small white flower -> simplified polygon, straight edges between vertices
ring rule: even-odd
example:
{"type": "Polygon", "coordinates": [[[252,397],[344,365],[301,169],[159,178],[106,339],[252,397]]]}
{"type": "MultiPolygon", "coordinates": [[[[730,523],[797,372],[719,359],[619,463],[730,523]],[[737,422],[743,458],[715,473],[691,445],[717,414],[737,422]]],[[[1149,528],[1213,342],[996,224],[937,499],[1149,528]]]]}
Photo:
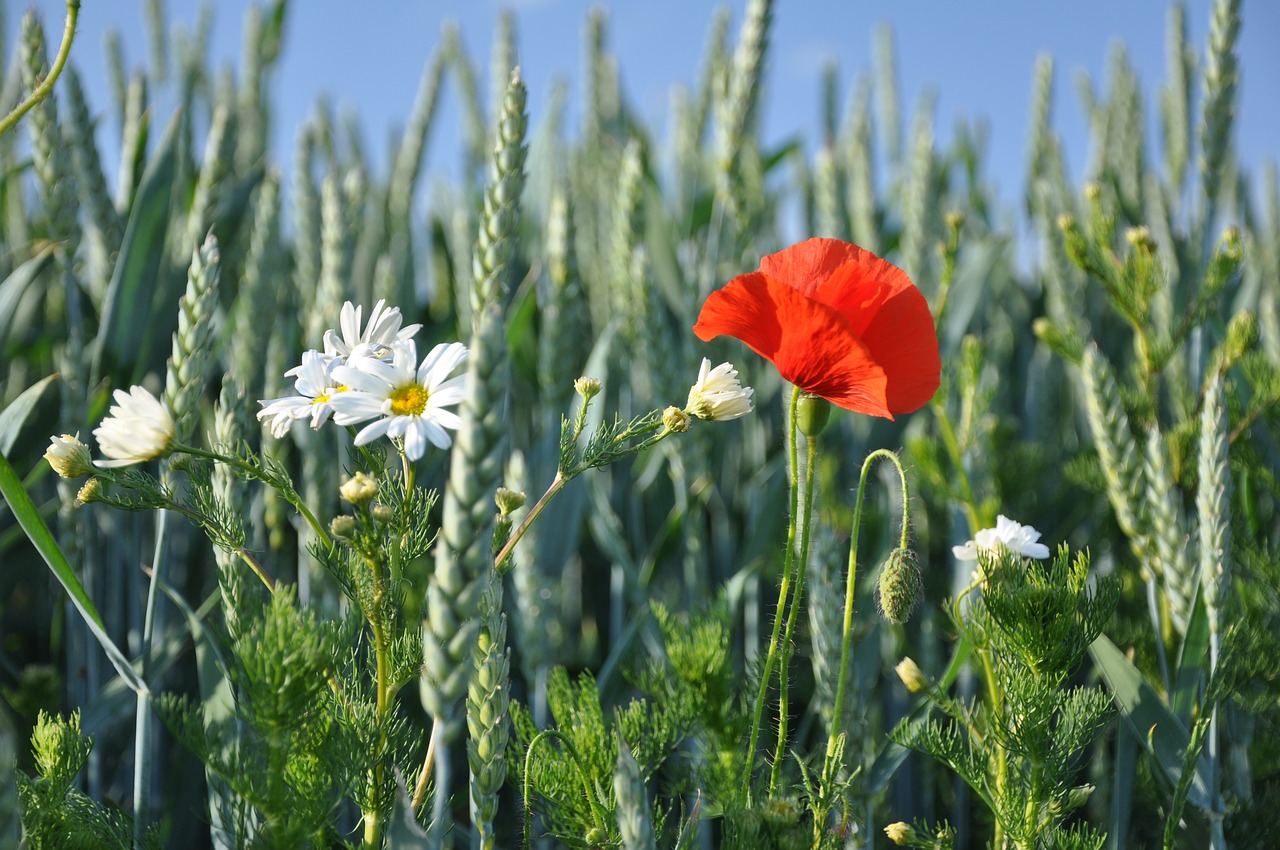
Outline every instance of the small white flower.
{"type": "Polygon", "coordinates": [[[1049,557],[1050,552],[1047,546],[1038,542],[1041,534],[1030,526],[1022,525],[1000,514],[995,528],[980,530],[972,540],[961,546],[953,546],[953,554],[958,560],[969,561],[977,559],[979,552],[997,553],[1001,548],[1007,549],[1013,554],[1028,558],[1043,559],[1049,557]]]}
{"type": "Polygon", "coordinates": [[[112,394],[116,403],[109,410],[109,414],[93,432],[102,453],[112,460],[94,462],[100,468],[120,467],[161,457],[169,451],[174,439],[174,421],[163,404],[141,386],[132,386],[128,392],[118,389],[112,394]]]}
{"type": "Polygon", "coordinates": [[[331,416],[333,409],[330,404],[331,396],[346,390],[334,380],[330,374],[335,363],[315,349],[303,353],[301,364],[285,373],[296,378],[294,385],[297,395],[259,401],[264,407],[256,414],[259,421],[271,420],[271,432],[277,439],[285,437],[293,421],[310,417],[312,428],[318,430],[331,416]]]}
{"type": "Polygon", "coordinates": [[[94,473],[94,469],[88,447],[76,436],[64,434],[60,436],[51,436],[50,445],[43,456],[60,477],[70,479],[82,477],[94,473]]]}
{"type": "Polygon", "coordinates": [[[351,425],[379,417],[356,434],[355,445],[364,445],[382,436],[403,440],[403,451],[412,460],[420,459],[428,442],[440,448],[450,447],[451,439],[446,429],[455,430],[462,424],[456,413],[445,408],[462,402],[465,376],[447,377],[468,358],[468,349],[460,342],[436,345],[418,366],[415,343],[411,340],[397,340],[390,343],[391,363],[373,356],[352,356],[346,364],[334,367],[333,376],[350,390],[331,398],[335,422],[340,425],[351,425]]]}
{"type": "Polygon", "coordinates": [[[362,333],[361,328],[362,307],[356,307],[349,301],[344,303],[340,316],[340,330],[329,329],[325,332],[323,342],[325,355],[330,359],[338,359],[343,362],[353,355],[368,355],[387,360],[390,355],[390,346],[394,341],[410,339],[422,325],[418,324],[401,327],[403,318],[398,307],[385,307],[385,300],[379,299],[371,311],[362,333]]]}
{"type": "Polygon", "coordinates": [[[709,359],[703,357],[698,378],[689,393],[686,410],[690,415],[707,420],[729,420],[739,418],[751,412],[753,408],[752,399],[753,389],[741,386],[736,369],[728,362],[723,363],[711,370],[709,359]]]}

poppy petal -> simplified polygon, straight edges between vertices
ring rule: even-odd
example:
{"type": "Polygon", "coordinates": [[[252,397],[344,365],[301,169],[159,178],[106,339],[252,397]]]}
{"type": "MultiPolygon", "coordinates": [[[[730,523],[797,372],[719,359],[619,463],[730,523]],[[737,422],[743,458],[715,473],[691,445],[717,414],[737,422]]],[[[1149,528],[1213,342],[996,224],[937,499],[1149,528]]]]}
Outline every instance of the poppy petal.
{"type": "Polygon", "coordinates": [[[886,397],[887,376],[840,312],[809,297],[788,282],[757,272],[737,277],[707,298],[693,331],[704,341],[723,335],[733,336],[776,365],[782,377],[804,390],[826,398],[834,404],[858,412],[893,419],[886,397]]]}
{"type": "Polygon", "coordinates": [[[932,400],[940,382],[940,357],[933,316],[924,297],[916,287],[908,283],[906,287],[893,294],[879,306],[874,322],[868,324],[861,338],[874,360],[884,368],[888,379],[886,397],[889,410],[897,414],[911,413],[932,400]]]}

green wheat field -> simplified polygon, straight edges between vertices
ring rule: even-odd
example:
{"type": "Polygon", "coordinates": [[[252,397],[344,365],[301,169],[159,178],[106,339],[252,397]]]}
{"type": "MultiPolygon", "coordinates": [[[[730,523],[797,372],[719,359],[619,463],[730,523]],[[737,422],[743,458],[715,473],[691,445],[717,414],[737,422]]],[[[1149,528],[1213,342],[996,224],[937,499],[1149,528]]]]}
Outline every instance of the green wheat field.
{"type": "Polygon", "coordinates": [[[488,99],[454,28],[429,49],[419,91],[385,168],[367,160],[358,128],[318,108],[282,163],[267,145],[279,106],[266,96],[283,49],[286,0],[256,6],[244,22],[241,65],[215,72],[201,37],[167,38],[161,1],[147,2],[162,70],[129,72],[108,48],[111,104],[89,104],[76,69],[78,0],[67,0],[68,29],[30,14],[2,46],[0,164],[0,848],[614,848],[621,850],[740,848],[1275,848],[1280,840],[1280,182],[1274,164],[1241,163],[1234,149],[1241,0],[1214,0],[1206,45],[1189,44],[1185,9],[1168,8],[1166,77],[1149,105],[1122,49],[1085,98],[1092,156],[1085,175],[1070,175],[1051,116],[1059,74],[1047,56],[1034,69],[1024,175],[1014,210],[989,187],[981,137],[965,123],[946,147],[936,142],[931,100],[904,111],[887,30],[869,77],[823,77],[824,144],[766,146],[758,128],[775,4],[756,0],[709,20],[704,57],[661,134],[626,106],[604,12],[588,16],[580,125],[567,127],[565,96],[529,113],[514,18],[501,18],[488,66],[501,87],[488,99]],[[426,180],[423,157],[445,92],[462,103],[464,167],[426,180]]]}

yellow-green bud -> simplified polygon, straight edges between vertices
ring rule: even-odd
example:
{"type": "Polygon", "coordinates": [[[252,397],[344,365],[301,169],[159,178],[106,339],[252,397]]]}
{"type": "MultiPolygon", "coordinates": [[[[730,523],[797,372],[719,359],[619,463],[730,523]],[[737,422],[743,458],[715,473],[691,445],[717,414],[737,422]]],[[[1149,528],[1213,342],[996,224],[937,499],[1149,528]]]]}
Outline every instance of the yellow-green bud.
{"type": "Polygon", "coordinates": [[[585,403],[591,401],[594,397],[600,393],[602,386],[600,379],[592,377],[583,376],[575,380],[574,385],[575,390],[585,403]]]}
{"type": "Polygon", "coordinates": [[[1091,201],[1097,200],[1100,196],[1101,192],[1101,185],[1095,181],[1089,181],[1084,184],[1083,191],[1086,198],[1091,201]]]}
{"type": "Polygon", "coordinates": [[[606,831],[599,827],[593,827],[587,831],[584,837],[584,841],[587,846],[592,848],[605,846],[608,841],[608,836],[606,831]]]}
{"type": "Polygon", "coordinates": [[[829,420],[831,408],[831,403],[825,399],[805,392],[798,400],[796,410],[797,424],[800,431],[804,436],[811,438],[817,437],[826,426],[829,420]]]}
{"type": "Polygon", "coordinates": [[[1223,251],[1232,256],[1239,256],[1241,249],[1241,232],[1239,228],[1234,226],[1230,226],[1223,230],[1221,238],[1221,246],[1223,251]]]}
{"type": "Polygon", "coordinates": [[[965,221],[965,214],[961,211],[957,210],[953,210],[946,213],[944,219],[946,226],[953,230],[957,230],[962,227],[965,221]]]}
{"type": "Polygon", "coordinates": [[[1086,804],[1096,787],[1090,783],[1072,788],[1066,795],[1065,804],[1068,811],[1080,808],[1086,804]]]}
{"type": "Polygon", "coordinates": [[[1067,231],[1074,229],[1077,223],[1074,214],[1064,212],[1057,217],[1057,224],[1060,230],[1067,231]]]}
{"type": "Polygon", "coordinates": [[[1148,250],[1152,250],[1154,245],[1149,228],[1145,226],[1137,226],[1126,229],[1124,236],[1129,245],[1136,249],[1140,248],[1148,250]]]}
{"type": "Polygon", "coordinates": [[[878,605],[883,616],[889,623],[900,624],[906,621],[920,600],[922,589],[922,580],[916,558],[910,550],[902,548],[892,551],[881,569],[878,584],[878,605]]]}
{"type": "Polygon", "coordinates": [[[92,474],[95,470],[88,447],[75,436],[64,434],[50,438],[50,445],[44,454],[45,459],[60,477],[70,479],[78,478],[92,474]]]}
{"type": "Polygon", "coordinates": [[[376,503],[371,508],[371,513],[374,521],[385,525],[394,519],[395,513],[394,509],[388,505],[380,503],[376,503]]]}
{"type": "Polygon", "coordinates": [[[662,420],[667,431],[681,433],[686,432],[690,429],[691,423],[691,416],[676,406],[669,406],[663,411],[662,420]]]}
{"type": "Polygon", "coordinates": [[[905,656],[895,667],[896,673],[910,693],[923,693],[929,689],[929,683],[925,675],[913,659],[905,656]]]}
{"type": "Polygon", "coordinates": [[[358,507],[367,504],[377,496],[379,489],[378,482],[361,471],[357,471],[353,476],[349,478],[342,484],[340,491],[342,498],[348,502],[358,507]]]}
{"type": "Polygon", "coordinates": [[[77,504],[83,505],[102,500],[104,486],[102,480],[96,476],[88,479],[79,491],[76,497],[77,504]]]}
{"type": "Polygon", "coordinates": [[[901,846],[905,846],[915,838],[915,831],[912,826],[904,822],[896,822],[885,827],[884,831],[888,837],[893,843],[901,846]]]}
{"type": "Polygon", "coordinates": [[[526,503],[526,495],[522,492],[513,491],[505,487],[498,487],[494,498],[500,514],[505,516],[513,513],[526,503]]]}
{"type": "Polygon", "coordinates": [[[354,533],[356,529],[356,521],[354,517],[347,515],[339,515],[332,520],[330,524],[330,531],[333,536],[337,538],[349,539],[354,533]]]}

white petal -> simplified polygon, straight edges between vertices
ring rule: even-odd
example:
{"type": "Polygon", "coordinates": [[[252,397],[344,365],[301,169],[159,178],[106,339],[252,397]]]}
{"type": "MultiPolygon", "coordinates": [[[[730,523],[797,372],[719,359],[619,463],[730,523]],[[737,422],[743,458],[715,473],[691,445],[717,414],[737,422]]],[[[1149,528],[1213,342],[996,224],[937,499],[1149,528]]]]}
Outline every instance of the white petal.
{"type": "Polygon", "coordinates": [[[358,433],[354,441],[354,445],[361,446],[365,445],[376,439],[385,435],[387,430],[388,420],[384,419],[373,421],[358,433]]]}

